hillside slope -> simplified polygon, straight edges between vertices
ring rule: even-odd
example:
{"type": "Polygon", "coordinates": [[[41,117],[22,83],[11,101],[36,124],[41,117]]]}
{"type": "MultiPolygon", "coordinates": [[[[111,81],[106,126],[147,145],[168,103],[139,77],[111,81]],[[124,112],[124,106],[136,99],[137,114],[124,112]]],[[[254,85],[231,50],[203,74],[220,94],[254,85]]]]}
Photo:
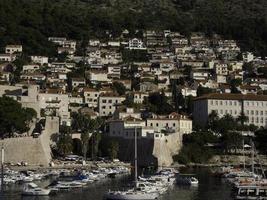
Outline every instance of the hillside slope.
{"type": "Polygon", "coordinates": [[[0,46],[2,47],[8,43],[20,42],[24,44],[28,53],[45,54],[52,54],[52,45],[47,42],[46,38],[49,36],[67,36],[74,39],[85,40],[91,37],[105,37],[105,30],[110,30],[113,34],[118,35],[122,30],[126,28],[133,32],[136,29],[169,29],[179,31],[187,35],[194,31],[202,31],[208,34],[219,33],[223,35],[227,38],[231,38],[239,40],[245,49],[256,51],[260,55],[267,55],[267,0],[0,0],[0,46]]]}

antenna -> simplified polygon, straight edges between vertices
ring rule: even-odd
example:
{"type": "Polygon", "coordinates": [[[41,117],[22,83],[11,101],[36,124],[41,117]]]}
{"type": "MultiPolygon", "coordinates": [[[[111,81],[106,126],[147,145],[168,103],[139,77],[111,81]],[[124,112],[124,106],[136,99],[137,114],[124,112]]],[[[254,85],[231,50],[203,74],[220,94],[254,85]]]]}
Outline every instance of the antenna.
{"type": "Polygon", "coordinates": [[[2,145],[1,152],[1,192],[2,200],[4,197],[3,198],[4,195],[4,148],[2,145]]]}

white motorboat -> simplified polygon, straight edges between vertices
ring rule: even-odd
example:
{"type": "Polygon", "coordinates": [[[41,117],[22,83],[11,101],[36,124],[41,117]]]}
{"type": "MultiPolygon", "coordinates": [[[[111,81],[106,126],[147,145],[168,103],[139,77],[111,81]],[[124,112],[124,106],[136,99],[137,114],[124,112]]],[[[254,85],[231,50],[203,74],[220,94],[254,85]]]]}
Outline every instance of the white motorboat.
{"type": "Polygon", "coordinates": [[[109,200],[153,200],[157,199],[159,195],[156,193],[143,192],[132,190],[128,190],[130,191],[122,192],[121,191],[115,192],[111,192],[107,193],[104,197],[104,199],[109,200]]]}
{"type": "Polygon", "coordinates": [[[24,189],[23,187],[22,195],[29,196],[48,196],[50,193],[50,189],[45,189],[41,188],[37,185],[34,183],[27,183],[29,184],[25,184],[24,189]]]}
{"type": "Polygon", "coordinates": [[[61,186],[70,188],[74,189],[75,188],[82,188],[86,183],[85,184],[78,181],[74,181],[68,182],[66,181],[62,182],[64,181],[60,181],[57,183],[61,186]]]}
{"type": "Polygon", "coordinates": [[[198,186],[199,182],[197,178],[193,177],[190,177],[189,180],[190,185],[193,186],[198,186]]]}

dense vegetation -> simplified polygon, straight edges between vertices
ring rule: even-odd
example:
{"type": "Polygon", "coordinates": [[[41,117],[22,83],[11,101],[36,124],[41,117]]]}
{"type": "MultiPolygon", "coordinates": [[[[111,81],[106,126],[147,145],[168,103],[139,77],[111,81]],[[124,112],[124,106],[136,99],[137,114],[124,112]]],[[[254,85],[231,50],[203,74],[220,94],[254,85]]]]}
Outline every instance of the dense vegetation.
{"type": "Polygon", "coordinates": [[[103,128],[104,122],[102,118],[91,119],[88,115],[80,113],[71,113],[72,121],[72,126],[70,127],[63,125],[60,128],[60,133],[56,139],[56,144],[53,148],[53,152],[54,156],[64,156],[72,154],[83,156],[84,159],[90,158],[94,160],[99,156],[108,157],[111,159],[117,158],[118,153],[119,149],[119,145],[117,141],[104,136],[100,133],[103,128]],[[77,139],[72,139],[72,133],[81,133],[81,140],[77,139]]]}
{"type": "Polygon", "coordinates": [[[241,114],[237,119],[228,114],[219,119],[217,113],[212,112],[209,117],[209,121],[206,128],[202,129],[196,129],[199,130],[188,135],[184,135],[183,140],[183,146],[179,154],[174,157],[175,160],[181,163],[186,164],[190,162],[197,163],[207,163],[212,156],[216,154],[241,154],[238,150],[242,149],[242,141],[249,145],[252,138],[256,144],[257,149],[262,152],[266,152],[266,139],[264,139],[266,136],[266,130],[262,129],[258,130],[255,138],[245,137],[241,135],[240,131],[255,131],[257,127],[253,125],[247,125],[244,123],[248,121],[247,117],[241,114]]]}
{"type": "Polygon", "coordinates": [[[30,108],[23,108],[20,103],[19,103],[11,98],[7,97],[1,97],[0,100],[0,138],[13,136],[15,133],[20,134],[27,132],[29,130],[29,126],[33,118],[37,115],[36,111],[30,108]]]}
{"type": "Polygon", "coordinates": [[[179,31],[187,36],[193,31],[202,31],[209,35],[216,33],[222,34],[227,38],[231,38],[239,40],[245,49],[253,50],[262,55],[267,55],[267,4],[266,0],[160,0],[103,0],[99,1],[93,0],[0,0],[0,47],[8,43],[16,43],[20,42],[24,44],[26,52],[40,54],[53,54],[54,50],[54,46],[46,41],[48,36],[67,36],[71,38],[85,41],[89,38],[96,36],[106,38],[109,34],[105,31],[107,30],[117,37],[125,28],[129,30],[131,34],[134,34],[136,29],[142,30],[147,29],[169,29],[179,31]]]}

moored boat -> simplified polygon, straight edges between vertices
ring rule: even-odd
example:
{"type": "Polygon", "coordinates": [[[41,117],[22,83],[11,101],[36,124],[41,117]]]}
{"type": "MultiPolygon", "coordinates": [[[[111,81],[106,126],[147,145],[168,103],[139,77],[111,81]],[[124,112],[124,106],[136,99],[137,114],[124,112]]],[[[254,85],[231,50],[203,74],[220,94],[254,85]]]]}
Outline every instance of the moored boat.
{"type": "Polygon", "coordinates": [[[27,196],[47,196],[49,195],[51,190],[49,189],[45,189],[41,188],[37,185],[34,183],[27,183],[29,184],[25,184],[24,189],[23,187],[22,195],[27,196]]]}

